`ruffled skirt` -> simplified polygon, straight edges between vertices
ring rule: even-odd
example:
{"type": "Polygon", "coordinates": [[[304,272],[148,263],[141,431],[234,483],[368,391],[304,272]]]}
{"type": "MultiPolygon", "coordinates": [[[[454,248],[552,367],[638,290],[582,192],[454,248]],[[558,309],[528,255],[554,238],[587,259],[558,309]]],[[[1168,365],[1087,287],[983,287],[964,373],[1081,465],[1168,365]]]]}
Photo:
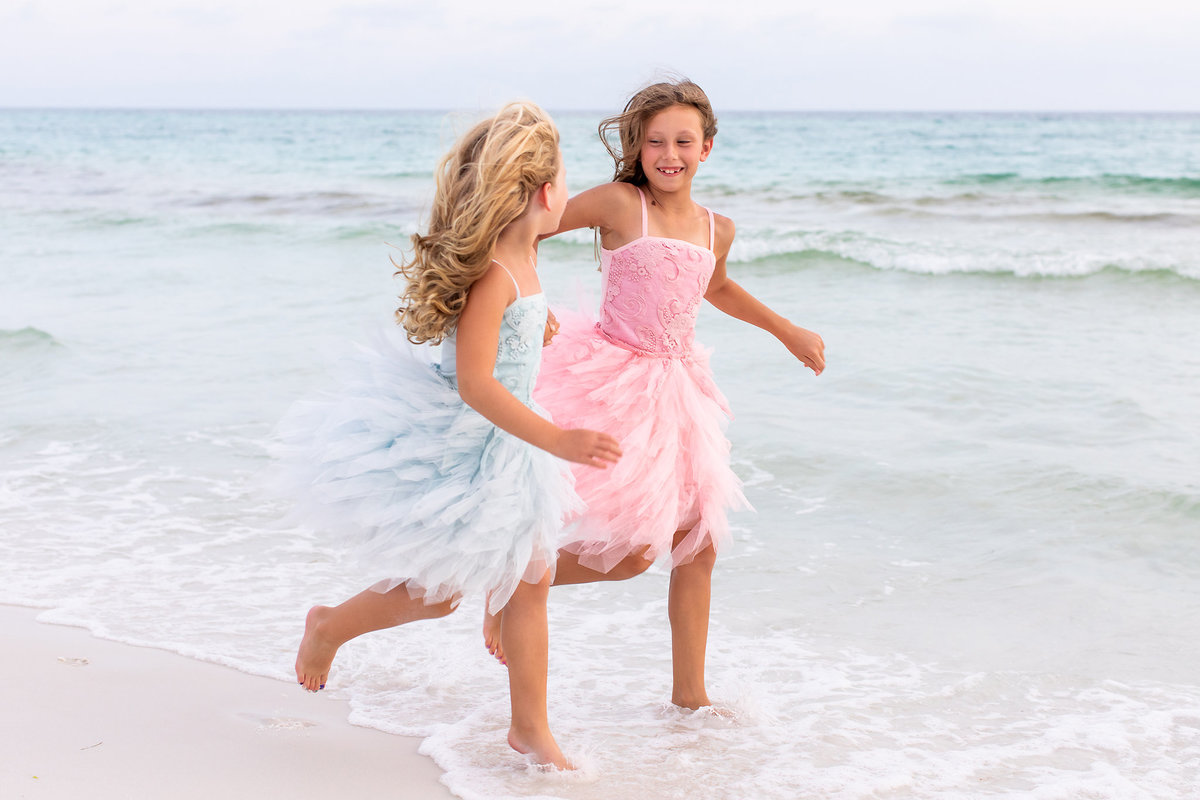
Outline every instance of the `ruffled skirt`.
{"type": "Polygon", "coordinates": [[[347,361],[337,389],[323,396],[296,404],[278,426],[278,487],[295,501],[305,523],[339,534],[354,547],[375,590],[384,591],[405,583],[410,594],[429,604],[490,591],[489,611],[496,613],[508,602],[519,581],[538,582],[554,565],[566,516],[581,510],[567,463],[501,430],[464,403],[452,383],[430,361],[427,347],[413,347],[397,333],[384,332],[347,361]]]}
{"type": "Polygon", "coordinates": [[[606,572],[628,555],[644,548],[649,560],[669,552],[674,565],[685,564],[711,543],[718,551],[731,540],[726,511],[750,507],[730,466],[730,443],[723,433],[731,416],[727,402],[714,383],[706,351],[696,347],[687,358],[657,357],[618,345],[600,333],[590,315],[573,312],[559,312],[560,332],[544,350],[541,371],[534,395],[561,426],[590,428],[608,433],[619,439],[624,455],[618,463],[604,470],[572,464],[577,490],[587,509],[572,519],[564,549],[577,555],[584,566],[606,572]],[[678,545],[671,547],[676,532],[688,531],[678,545]]]}

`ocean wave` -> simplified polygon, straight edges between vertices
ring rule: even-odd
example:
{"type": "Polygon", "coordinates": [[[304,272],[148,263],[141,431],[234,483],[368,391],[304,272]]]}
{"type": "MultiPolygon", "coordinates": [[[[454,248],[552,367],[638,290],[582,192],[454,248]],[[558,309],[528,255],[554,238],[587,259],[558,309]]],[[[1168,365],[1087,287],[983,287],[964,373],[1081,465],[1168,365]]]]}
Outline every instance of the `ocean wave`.
{"type": "Polygon", "coordinates": [[[0,404],[12,404],[12,412],[5,421],[9,436],[19,436],[19,420],[22,415],[16,410],[26,405],[35,394],[34,387],[46,380],[54,380],[54,376],[62,367],[64,358],[69,352],[68,348],[51,334],[35,327],[29,326],[19,329],[0,329],[0,404]]]}
{"type": "Polygon", "coordinates": [[[0,329],[0,351],[7,352],[43,352],[64,346],[52,334],[32,326],[27,326],[21,329],[11,330],[0,329]]]}
{"type": "Polygon", "coordinates": [[[72,209],[60,214],[60,223],[71,233],[93,233],[126,237],[123,241],[127,244],[136,240],[130,237],[130,230],[147,237],[168,236],[173,241],[217,242],[233,237],[246,242],[260,237],[265,241],[312,241],[339,242],[386,237],[402,238],[407,242],[407,234],[418,214],[414,212],[380,204],[369,212],[362,209],[338,213],[329,210],[288,208],[269,199],[245,199],[248,205],[238,206],[239,201],[227,198],[207,206],[213,213],[160,208],[144,215],[93,209],[72,209]]]}
{"type": "Polygon", "coordinates": [[[1200,213],[1192,214],[1164,211],[1126,212],[1110,210],[1056,210],[1052,208],[1031,212],[1014,204],[994,199],[979,205],[994,207],[990,210],[962,208],[962,198],[918,198],[909,204],[902,201],[875,211],[882,216],[969,223],[1043,223],[1056,226],[1093,224],[1100,225],[1147,226],[1185,228],[1200,228],[1200,213]],[[994,208],[1003,204],[1008,208],[994,208]]]}
{"type": "Polygon", "coordinates": [[[162,223],[163,219],[145,215],[107,211],[94,213],[89,210],[80,210],[74,209],[70,212],[70,220],[76,227],[86,230],[118,229],[136,227],[156,226],[162,223]]]}
{"type": "Polygon", "coordinates": [[[821,203],[827,203],[861,205],[874,206],[924,200],[937,201],[943,198],[919,198],[912,200],[886,194],[878,191],[863,189],[840,189],[820,191],[807,195],[799,195],[792,198],[798,200],[815,200],[821,203]]]}
{"type": "Polygon", "coordinates": [[[1200,226],[1200,215],[1195,215],[1165,212],[1127,213],[1097,210],[1093,211],[1067,212],[1055,212],[1051,211],[1025,214],[1015,214],[1005,218],[1009,219],[1028,221],[1042,221],[1054,223],[1069,222],[1093,222],[1119,224],[1148,224],[1183,227],[1191,227],[1200,226]]]}
{"type": "Polygon", "coordinates": [[[434,178],[432,169],[426,168],[412,170],[382,171],[375,174],[371,177],[387,181],[398,180],[419,180],[428,183],[432,185],[434,178]]]}
{"type": "Polygon", "coordinates": [[[413,232],[412,226],[404,226],[385,220],[378,220],[370,223],[342,225],[334,227],[325,236],[340,242],[345,242],[362,240],[385,241],[402,248],[410,247],[410,236],[413,232]]]}
{"type": "Polygon", "coordinates": [[[1145,278],[1167,280],[1200,281],[1200,262],[1185,264],[1170,258],[1138,254],[1117,254],[1070,251],[1018,253],[999,249],[988,251],[957,250],[943,246],[923,246],[846,233],[824,234],[817,233],[737,242],[729,259],[731,263],[780,266],[789,269],[833,263],[858,266],[883,271],[896,271],[930,275],[969,274],[1001,275],[1019,278],[1083,278],[1105,273],[1135,275],[1145,278]]]}
{"type": "Polygon", "coordinates": [[[219,210],[241,210],[263,215],[304,215],[308,214],[362,216],[398,216],[411,211],[407,204],[400,203],[395,196],[340,190],[310,191],[272,193],[262,192],[217,194],[179,198],[178,205],[186,207],[219,210]]]}
{"type": "Polygon", "coordinates": [[[1025,190],[1047,188],[1158,195],[1200,198],[1200,177],[1174,176],[1170,177],[1115,173],[1104,173],[1088,176],[1046,176],[1038,177],[1024,176],[1015,172],[967,174],[944,180],[944,185],[976,185],[988,187],[1001,186],[1025,190]]]}
{"type": "Polygon", "coordinates": [[[979,192],[966,192],[944,195],[922,194],[907,196],[867,190],[839,190],[792,196],[791,201],[826,206],[864,207],[874,213],[888,215],[905,215],[917,218],[947,218],[968,221],[1015,221],[1061,223],[1091,223],[1157,225],[1185,227],[1200,226],[1200,206],[1192,214],[1178,210],[1180,206],[1172,206],[1170,211],[1160,208],[1132,210],[1105,208],[1106,198],[1094,197],[1089,207],[1078,209],[1078,202],[1070,206],[1055,198],[1040,202],[1041,207],[1031,211],[1029,198],[979,192]]]}
{"type": "MultiPolygon", "coordinates": [[[[1173,256],[1069,250],[1051,252],[973,249],[945,244],[902,242],[856,232],[838,231],[741,231],[728,257],[727,264],[752,266],[756,270],[775,270],[784,271],[832,265],[881,271],[893,271],[929,275],[973,274],[1005,276],[1019,278],[1083,278],[1103,274],[1136,276],[1151,280],[1200,282],[1200,261],[1184,262],[1173,256]]],[[[554,257],[574,259],[584,263],[594,263],[592,232],[572,231],[549,240],[541,247],[559,249],[554,257]]]]}
{"type": "Polygon", "coordinates": [[[1101,229],[1200,229],[1200,196],[1135,196],[1121,193],[1022,192],[1015,188],[992,190],[982,187],[958,187],[958,192],[941,185],[893,183],[885,185],[849,186],[813,186],[797,191],[795,187],[779,187],[756,194],[750,192],[711,198],[711,207],[743,223],[751,221],[793,230],[816,226],[828,227],[834,219],[850,221],[845,224],[860,228],[859,219],[872,220],[891,226],[908,220],[918,224],[938,223],[977,227],[1011,224],[1051,226],[1061,230],[1090,231],[1101,229]]]}

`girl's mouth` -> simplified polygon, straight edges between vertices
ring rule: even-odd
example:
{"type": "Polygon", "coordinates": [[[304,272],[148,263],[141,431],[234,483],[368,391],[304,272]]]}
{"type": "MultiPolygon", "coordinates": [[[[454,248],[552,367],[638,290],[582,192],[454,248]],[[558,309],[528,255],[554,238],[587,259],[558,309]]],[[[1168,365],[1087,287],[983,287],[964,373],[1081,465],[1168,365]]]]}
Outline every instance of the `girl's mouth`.
{"type": "Polygon", "coordinates": [[[658,168],[658,170],[661,174],[668,175],[675,175],[683,171],[683,167],[675,167],[671,168],[658,168]]]}

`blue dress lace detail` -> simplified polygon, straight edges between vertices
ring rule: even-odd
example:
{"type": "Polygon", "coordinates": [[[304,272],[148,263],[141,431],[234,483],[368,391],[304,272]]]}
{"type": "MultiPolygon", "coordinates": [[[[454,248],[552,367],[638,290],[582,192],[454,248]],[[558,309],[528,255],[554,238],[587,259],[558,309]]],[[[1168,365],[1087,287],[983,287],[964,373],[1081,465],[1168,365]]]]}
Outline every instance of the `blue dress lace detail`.
{"type": "MultiPolygon", "coordinates": [[[[580,509],[567,463],[500,429],[463,402],[456,389],[455,337],[442,342],[440,362],[433,359],[429,347],[410,345],[398,331],[384,332],[350,359],[336,391],[296,405],[279,426],[283,484],[307,524],[338,533],[354,544],[374,589],[384,591],[405,583],[409,592],[431,604],[469,594],[490,593],[489,610],[499,612],[521,580],[536,581],[553,568],[565,516],[580,509]]],[[[547,417],[531,398],[540,365],[547,308],[543,293],[518,298],[505,310],[500,327],[494,376],[524,404],[547,417]]]]}

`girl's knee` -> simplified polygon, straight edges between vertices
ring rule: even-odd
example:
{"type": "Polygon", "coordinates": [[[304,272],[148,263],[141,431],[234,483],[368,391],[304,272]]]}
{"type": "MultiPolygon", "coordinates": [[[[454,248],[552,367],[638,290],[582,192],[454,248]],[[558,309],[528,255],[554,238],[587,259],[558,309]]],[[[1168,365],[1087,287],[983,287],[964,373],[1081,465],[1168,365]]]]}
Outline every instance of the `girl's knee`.
{"type": "Polygon", "coordinates": [[[715,565],[716,559],[716,552],[711,544],[696,553],[690,561],[679,566],[684,567],[689,567],[693,570],[711,573],[715,565]]]}
{"type": "Polygon", "coordinates": [[[455,597],[441,602],[426,606],[425,610],[429,618],[433,619],[440,618],[447,616],[454,612],[458,607],[462,597],[455,597]]]}
{"type": "Polygon", "coordinates": [[[649,547],[645,547],[623,558],[609,573],[610,577],[621,580],[631,578],[644,573],[653,563],[653,559],[647,558],[646,553],[649,547]]]}
{"type": "Polygon", "coordinates": [[[547,568],[541,575],[537,581],[522,581],[540,591],[548,593],[553,581],[553,569],[547,568]]]}
{"type": "Polygon", "coordinates": [[[536,581],[520,580],[510,599],[509,604],[516,602],[545,602],[550,590],[552,578],[548,570],[536,581]]]}

